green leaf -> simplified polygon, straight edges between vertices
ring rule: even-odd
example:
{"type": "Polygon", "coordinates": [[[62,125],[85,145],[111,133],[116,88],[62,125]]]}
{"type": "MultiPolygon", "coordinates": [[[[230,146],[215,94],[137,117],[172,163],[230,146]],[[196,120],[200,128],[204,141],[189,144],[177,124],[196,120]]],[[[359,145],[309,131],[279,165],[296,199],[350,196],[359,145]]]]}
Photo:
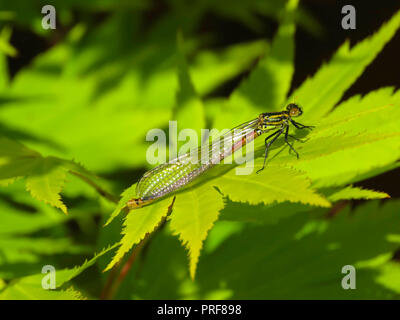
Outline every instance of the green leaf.
{"type": "Polygon", "coordinates": [[[115,255],[104,271],[111,269],[114,265],[122,259],[126,252],[128,252],[134,245],[139,243],[147,234],[152,232],[157,227],[161,221],[168,213],[168,207],[171,201],[169,197],[168,199],[161,200],[151,205],[136,209],[129,212],[124,222],[124,227],[122,231],[123,237],[120,242],[120,247],[115,255]]]}
{"type": "Polygon", "coordinates": [[[108,219],[104,226],[106,226],[111,223],[114,218],[118,216],[121,211],[126,207],[128,201],[136,197],[136,188],[137,184],[135,182],[135,184],[124,190],[125,191],[121,194],[121,198],[118,203],[111,215],[108,219]]]}
{"type": "Polygon", "coordinates": [[[397,106],[400,102],[400,90],[394,92],[394,88],[390,87],[386,87],[370,92],[362,97],[358,95],[350,98],[340,104],[331,112],[316,123],[317,127],[313,135],[322,136],[336,135],[342,133],[350,134],[367,133],[385,133],[400,132],[400,125],[396,118],[400,116],[400,111],[397,106]]]}
{"type": "Polygon", "coordinates": [[[264,67],[266,73],[270,75],[270,80],[271,86],[275,88],[270,94],[272,96],[265,96],[264,106],[267,100],[272,108],[273,109],[281,111],[284,102],[289,91],[294,71],[294,61],[295,43],[294,38],[295,32],[294,13],[298,4],[297,0],[288,1],[286,10],[283,21],[280,23],[278,31],[272,43],[271,51],[264,67]]]}
{"type": "MultiPolygon", "coordinates": [[[[400,240],[399,202],[392,199],[357,206],[356,210],[335,206],[335,215],[330,214],[329,202],[350,199],[386,198],[386,193],[349,186],[354,183],[394,169],[400,165],[400,94],[391,87],[352,97],[337,105],[346,92],[394,34],[399,24],[399,13],[375,35],[351,48],[346,43],[330,61],[293,94],[294,99],[287,97],[293,75],[295,21],[312,28],[317,24],[297,4],[298,0],[231,0],[190,2],[166,0],[167,10],[147,21],[151,3],[141,0],[132,2],[107,0],[92,2],[55,0],[60,26],[73,26],[68,35],[42,30],[33,1],[20,8],[19,1],[8,1],[6,6],[13,16],[6,22],[41,33],[42,40],[52,45],[9,78],[5,56],[0,54],[0,132],[23,143],[0,138],[0,298],[76,299],[88,294],[96,297],[99,286],[123,279],[117,298],[151,299],[308,298],[398,298],[400,272],[396,262],[400,240]],[[178,119],[180,128],[232,127],[268,111],[283,110],[285,101],[304,104],[304,113],[299,122],[316,127],[313,131],[290,129],[290,134],[304,141],[289,139],[299,153],[299,160],[291,153],[282,136],[271,146],[265,169],[257,174],[264,160],[266,134],[256,140],[254,171],[248,175],[235,175],[235,166],[217,165],[182,189],[142,208],[128,212],[126,202],[137,196],[134,185],[124,191],[117,206],[105,200],[118,201],[107,189],[120,190],[151,165],[146,160],[146,133],[153,128],[167,129],[169,120],[178,119]],[[264,15],[280,23],[272,42],[261,40],[224,47],[224,43],[241,38],[221,39],[220,34],[199,28],[209,13],[239,22],[261,34],[265,32],[264,15]],[[123,256],[132,249],[132,257],[143,248],[128,274],[131,258],[122,270],[114,268],[109,275],[91,271],[76,280],[76,290],[68,282],[90,265],[61,270],[67,261],[87,252],[86,243],[118,243],[119,248],[112,262],[108,252],[96,267],[102,270],[124,260],[123,256]],[[40,269],[45,263],[57,266],[57,290],[42,290],[40,269]],[[341,266],[351,263],[357,267],[357,290],[342,290],[340,282],[343,277],[341,266]],[[226,102],[227,91],[253,65],[254,69],[226,102]],[[118,221],[98,233],[99,223],[112,211],[106,225],[122,212],[118,221]],[[175,43],[176,29],[185,33],[185,46],[175,43]],[[74,12],[80,12],[80,22],[74,26],[74,12]],[[121,241],[119,220],[125,222],[121,241]],[[58,214],[60,209],[66,211],[68,206],[68,216],[58,214]],[[107,183],[92,171],[109,178],[107,183]],[[144,245],[151,234],[151,246],[144,245]],[[167,220],[166,228],[156,228],[167,220]],[[92,20],[98,13],[105,18],[92,20]]],[[[11,52],[9,28],[0,33],[0,50],[11,52]]]]}
{"type": "MultiPolygon", "coordinates": [[[[372,201],[359,207],[352,213],[348,207],[330,220],[312,219],[307,215],[300,213],[281,220],[278,224],[264,225],[245,224],[239,231],[235,231],[213,250],[204,254],[200,262],[197,278],[197,286],[188,295],[180,294],[179,299],[208,299],[212,293],[215,299],[276,299],[284,298],[295,299],[392,299],[397,297],[399,293],[398,278],[400,274],[400,268],[390,261],[394,253],[398,248],[398,242],[392,241],[389,235],[398,236],[400,232],[399,221],[399,201],[387,202],[382,206],[372,201]],[[357,290],[343,290],[341,283],[343,276],[341,270],[344,265],[355,265],[357,272],[357,290]],[[378,257],[380,260],[372,264],[378,257]],[[261,282],[260,279],[269,279],[261,282]]],[[[210,234],[209,239],[219,236],[217,227],[210,234]]],[[[179,282],[176,286],[181,291],[184,284],[179,282]]]]}
{"type": "MultiPolygon", "coordinates": [[[[267,205],[263,203],[249,206],[248,204],[241,202],[233,202],[228,198],[225,204],[225,208],[221,211],[220,220],[247,222],[258,224],[277,224],[281,220],[300,212],[307,213],[311,210],[316,210],[308,205],[290,202],[274,203],[267,205]]],[[[318,208],[317,210],[323,210],[322,208],[318,208]]]]}
{"type": "Polygon", "coordinates": [[[0,157],[4,159],[2,159],[2,165],[5,160],[7,160],[3,158],[27,157],[34,157],[39,155],[40,154],[26,147],[22,144],[14,140],[12,140],[2,136],[0,136],[0,144],[2,148],[0,148],[0,157]]]}
{"type": "Polygon", "coordinates": [[[18,179],[16,178],[7,178],[9,179],[4,179],[0,180],[0,187],[5,187],[13,183],[18,179]]]}
{"type": "MultiPolygon", "coordinates": [[[[40,273],[14,280],[0,291],[0,299],[19,299],[17,300],[26,299],[44,300],[55,299],[70,299],[83,298],[83,296],[77,291],[73,289],[61,290],[44,290],[42,286],[42,281],[45,274],[40,273]]],[[[71,269],[56,270],[56,288],[59,289],[66,283],[74,278],[93,265],[97,260],[99,258],[111,250],[115,248],[115,245],[104,249],[99,253],[94,255],[92,259],[83,263],[82,265],[71,269]]]]}
{"type": "Polygon", "coordinates": [[[399,159],[400,155],[400,151],[398,147],[400,143],[400,136],[398,132],[393,134],[383,134],[379,135],[367,134],[352,136],[347,136],[343,135],[329,138],[318,138],[312,141],[311,139],[298,148],[302,158],[298,161],[294,161],[288,156],[280,160],[289,162],[297,169],[306,173],[313,182],[313,187],[325,187],[341,185],[358,181],[357,177],[377,168],[385,166],[399,159]],[[374,153],[373,158],[370,153],[374,153]]]}
{"type": "MultiPolygon", "coordinates": [[[[201,129],[205,128],[205,116],[204,107],[194,87],[190,76],[189,71],[184,54],[184,47],[182,34],[178,33],[177,41],[178,45],[177,63],[178,65],[177,69],[179,88],[176,97],[176,106],[174,113],[174,117],[177,121],[177,132],[180,132],[185,129],[188,128],[194,129],[198,135],[198,139],[190,144],[189,148],[192,148],[201,143],[201,129]]],[[[172,137],[173,141],[180,141],[179,137],[172,137]]]]}
{"type": "MultiPolygon", "coordinates": [[[[64,254],[70,255],[85,254],[91,250],[89,246],[77,243],[68,238],[61,236],[46,236],[24,235],[24,233],[41,232],[50,233],[57,228],[49,228],[59,225],[66,220],[65,216],[61,215],[53,208],[37,202],[30,198],[28,194],[21,194],[16,197],[4,197],[8,202],[0,200],[0,207],[3,212],[0,216],[0,277],[7,279],[11,279],[33,273],[37,272],[37,269],[41,267],[40,261],[54,261],[52,256],[64,254]],[[24,213],[23,208],[27,208],[30,213],[24,213]],[[32,212],[33,209],[40,210],[39,212],[32,212]],[[25,197],[27,201],[21,202],[25,197]]],[[[21,189],[23,193],[24,188],[21,185],[21,189]]]]}
{"type": "MultiPolygon", "coordinates": [[[[205,242],[194,283],[188,278],[186,267],[186,258],[179,250],[179,242],[166,232],[157,233],[148,250],[140,272],[127,280],[123,297],[134,299],[327,299],[396,299],[400,291],[398,284],[400,269],[397,262],[392,257],[398,248],[400,228],[398,223],[400,205],[399,201],[388,200],[383,202],[373,201],[361,205],[352,211],[349,205],[330,219],[320,219],[327,212],[326,208],[317,215],[310,212],[302,212],[281,218],[275,223],[262,224],[219,221],[210,232],[205,242]],[[341,283],[344,276],[341,271],[343,266],[350,264],[355,265],[357,290],[343,290],[341,283]],[[142,281],[137,281],[139,274],[142,281]],[[135,291],[130,290],[135,284],[135,291]]],[[[251,207],[241,204],[236,212],[262,210],[263,206],[251,207]]]]}
{"type": "Polygon", "coordinates": [[[18,55],[18,51],[11,45],[9,41],[11,36],[11,28],[7,26],[4,26],[0,33],[0,53],[3,53],[12,57],[16,57],[18,55]]]}
{"type": "Polygon", "coordinates": [[[73,174],[93,188],[103,197],[111,202],[118,203],[118,198],[113,194],[109,191],[109,187],[106,183],[106,181],[87,169],[82,165],[74,161],[61,159],[57,159],[61,164],[64,167],[68,169],[69,173],[73,174]]]}
{"type": "Polygon", "coordinates": [[[67,215],[67,208],[61,200],[60,193],[63,187],[67,173],[67,169],[61,166],[52,159],[50,158],[45,158],[40,163],[30,174],[26,181],[27,190],[31,193],[33,197],[39,200],[61,209],[67,215]]]}
{"type": "Polygon", "coordinates": [[[351,50],[350,45],[347,40],[338,50],[328,64],[323,65],[312,78],[307,79],[303,85],[293,93],[292,97],[295,97],[297,101],[301,101],[305,110],[304,117],[307,121],[315,121],[331,110],[336,103],[340,100],[344,93],[357,79],[383,48],[388,41],[393,37],[400,25],[400,11],[399,11],[372,36],[355,45],[351,50]]]}
{"type": "Polygon", "coordinates": [[[3,300],[84,300],[86,299],[81,292],[74,289],[70,288],[66,290],[44,290],[42,287],[38,288],[37,286],[29,284],[19,284],[17,283],[11,288],[0,293],[0,298],[3,300]]]}
{"type": "Polygon", "coordinates": [[[20,176],[24,176],[30,174],[35,167],[40,163],[39,159],[40,155],[36,152],[13,140],[0,136],[0,180],[7,180],[14,179],[20,176]]]}
{"type": "Polygon", "coordinates": [[[60,192],[61,192],[65,181],[67,172],[74,174],[96,189],[102,196],[112,201],[116,201],[114,196],[104,189],[98,181],[98,178],[80,165],[75,162],[54,157],[44,157],[38,153],[13,140],[4,137],[0,137],[0,180],[5,184],[9,184],[10,181],[19,177],[26,177],[26,188],[34,198],[61,209],[65,214],[68,210],[61,200],[60,192]]]}
{"type": "Polygon", "coordinates": [[[208,232],[213,226],[218,217],[220,211],[224,206],[224,202],[219,192],[209,184],[206,184],[197,188],[190,189],[183,195],[177,195],[173,208],[173,212],[169,218],[170,222],[170,226],[174,234],[178,236],[182,243],[189,250],[190,268],[190,275],[194,280],[197,265],[199,258],[201,249],[208,232]]]}
{"type": "MultiPolygon", "coordinates": [[[[272,211],[275,205],[290,202],[302,205],[292,208],[301,211],[307,211],[307,205],[329,207],[331,203],[316,191],[317,187],[343,186],[382,168],[390,168],[400,157],[400,128],[397,119],[399,95],[390,88],[384,88],[370,93],[363,98],[353,97],[341,104],[330,114],[325,115],[341,97],[343,93],[356,79],[393,35],[398,26],[398,14],[375,35],[359,44],[351,50],[342,47],[329,64],[321,69],[313,79],[306,81],[299,91],[314,95],[311,100],[311,109],[305,108],[304,118],[306,125],[316,125],[312,133],[291,128],[291,133],[303,139],[306,134],[308,139],[292,143],[301,156],[299,160],[288,152],[287,144],[282,150],[283,139],[278,140],[271,148],[266,168],[259,174],[237,176],[233,170],[215,177],[212,181],[209,176],[203,179],[211,186],[215,186],[232,201],[245,203],[270,205],[272,211]],[[310,115],[317,104],[322,113],[314,112],[318,116],[310,115]],[[315,96],[320,97],[318,86],[323,87],[321,98],[315,101],[315,96]],[[334,68],[339,68],[341,72],[336,72],[334,68]],[[316,86],[311,90],[311,84],[316,86]],[[324,118],[317,120],[324,114],[324,118]]],[[[298,4],[294,0],[286,10],[286,18],[273,42],[270,54],[262,60],[250,76],[234,92],[228,102],[230,107],[220,109],[216,122],[220,126],[229,123],[240,123],[241,118],[255,117],[257,108],[265,104],[266,96],[273,93],[283,101],[289,88],[292,75],[293,39],[294,27],[290,11],[298,4]],[[265,70],[270,70],[280,77],[277,86],[266,91],[264,87],[266,77],[265,70]],[[275,67],[284,60],[277,60],[283,51],[287,55],[289,63],[281,68],[275,67]]],[[[177,203],[179,219],[175,217],[173,230],[187,247],[190,255],[190,273],[193,278],[202,243],[212,225],[218,216],[218,210],[210,210],[209,219],[200,233],[186,228],[189,217],[183,216],[184,208],[189,208],[190,200],[201,184],[189,186],[177,194],[177,200],[185,197],[186,202],[181,209],[177,203]]],[[[333,196],[333,199],[358,197],[375,198],[386,197],[386,194],[366,190],[346,189],[333,196]]],[[[255,167],[260,168],[263,162],[264,146],[263,139],[256,139],[255,167]]],[[[186,82],[181,86],[192,95],[194,91],[187,71],[185,71],[186,82]]],[[[221,198],[217,193],[209,191],[209,201],[219,202],[221,198]]],[[[134,239],[124,252],[140,240],[134,239]]],[[[117,207],[115,214],[123,208],[117,207]]]]}
{"type": "Polygon", "coordinates": [[[227,106],[216,120],[216,126],[221,128],[248,120],[261,110],[263,111],[281,109],[286,99],[286,96],[289,90],[294,69],[294,41],[295,25],[293,19],[293,12],[297,6],[297,0],[295,1],[289,1],[284,14],[284,18],[273,40],[270,52],[258,62],[257,66],[252,71],[247,79],[243,80],[230,96],[227,106]]]}
{"type": "Polygon", "coordinates": [[[0,244],[1,250],[0,265],[16,263],[17,262],[27,262],[31,263],[39,261],[40,259],[39,255],[50,255],[60,253],[80,254],[90,252],[90,247],[83,245],[74,245],[71,240],[67,238],[38,238],[18,236],[0,236],[0,244]]]}
{"type": "Polygon", "coordinates": [[[116,248],[116,244],[113,245],[105,248],[104,248],[98,253],[94,254],[93,258],[89,260],[85,260],[85,261],[82,265],[74,267],[75,268],[69,269],[64,269],[58,272],[57,275],[57,281],[56,288],[60,287],[69,281],[76,277],[88,268],[94,265],[99,258],[116,248]]]}
{"type": "MultiPolygon", "coordinates": [[[[135,12],[137,19],[127,18],[122,12],[113,16],[93,32],[89,32],[81,25],[73,29],[70,33],[84,33],[85,41],[70,40],[74,35],[38,56],[31,64],[16,75],[7,94],[13,98],[2,105],[0,112],[0,119],[10,129],[23,135],[21,141],[43,154],[51,154],[61,158],[74,159],[96,172],[109,172],[121,168],[127,168],[147,166],[145,137],[147,132],[154,128],[164,128],[172,118],[172,110],[175,104],[175,94],[178,87],[178,80],[176,74],[176,49],[174,40],[176,21],[168,17],[172,23],[170,36],[162,26],[157,26],[160,38],[149,40],[150,34],[138,32],[141,19],[135,12]],[[136,41],[126,41],[126,35],[118,30],[129,30],[136,41]],[[156,116],[149,116],[149,110],[156,116]]],[[[266,50],[265,40],[224,48],[217,53],[208,51],[196,53],[189,69],[193,78],[193,82],[200,95],[204,95],[250,67],[256,58],[266,50]]]]}
{"type": "Polygon", "coordinates": [[[54,209],[45,205],[45,204],[35,202],[36,206],[32,206],[39,212],[32,213],[23,211],[19,208],[11,205],[4,200],[0,200],[0,236],[15,234],[31,233],[62,223],[68,219],[66,215],[61,215],[54,209]]]}
{"type": "Polygon", "coordinates": [[[206,50],[202,51],[194,58],[194,62],[190,66],[190,74],[195,88],[199,95],[203,96],[210,93],[224,83],[251,67],[254,60],[265,54],[269,48],[269,44],[264,40],[258,40],[254,41],[248,42],[233,45],[218,51],[212,50],[206,50]]]}
{"type": "MultiPolygon", "coordinates": [[[[400,101],[400,91],[394,92],[392,88],[383,88],[369,93],[362,98],[358,96],[350,98],[336,107],[334,111],[323,118],[320,122],[310,123],[304,123],[315,125],[315,129],[307,133],[301,130],[297,130],[293,133],[302,139],[301,134],[308,134],[303,143],[292,140],[294,147],[300,154],[299,159],[290,154],[287,147],[281,148],[279,140],[272,146],[267,165],[276,164],[282,164],[286,166],[293,167],[305,173],[312,181],[314,187],[322,187],[337,186],[356,182],[366,177],[369,172],[376,172],[380,168],[388,168],[400,158],[400,124],[397,120],[400,115],[397,106],[400,101]]],[[[260,151],[262,142],[257,140],[255,149],[260,151]]],[[[254,163],[261,165],[263,158],[258,158],[254,163]]]]}
{"type": "Polygon", "coordinates": [[[9,80],[7,62],[6,56],[2,53],[0,51],[0,91],[4,90],[5,89],[7,85],[9,80]]]}
{"type": "Polygon", "coordinates": [[[325,207],[330,207],[330,202],[310,188],[311,183],[304,174],[288,168],[273,166],[268,166],[259,174],[255,174],[239,176],[232,170],[221,177],[215,180],[214,184],[220,189],[223,194],[228,196],[232,200],[236,202],[247,202],[254,205],[259,203],[270,204],[274,202],[279,203],[285,201],[295,202],[325,207]]]}
{"type": "Polygon", "coordinates": [[[387,193],[356,187],[349,186],[347,187],[342,189],[328,196],[329,200],[333,202],[340,200],[361,199],[368,199],[366,200],[375,199],[379,199],[390,198],[390,197],[387,193]]]}

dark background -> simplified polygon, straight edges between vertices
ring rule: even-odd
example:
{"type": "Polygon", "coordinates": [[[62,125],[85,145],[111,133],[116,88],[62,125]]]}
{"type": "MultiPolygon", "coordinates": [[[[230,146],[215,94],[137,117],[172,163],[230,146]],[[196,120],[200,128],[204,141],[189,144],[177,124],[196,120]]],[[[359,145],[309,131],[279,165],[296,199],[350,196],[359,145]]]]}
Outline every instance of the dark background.
{"type": "MultiPolygon", "coordinates": [[[[295,72],[293,80],[291,90],[299,86],[306,78],[314,73],[324,61],[328,61],[334,52],[346,39],[350,39],[352,45],[370,35],[374,32],[400,8],[400,0],[389,0],[371,1],[361,0],[355,1],[319,0],[301,0],[300,5],[307,10],[321,25],[324,31],[319,35],[312,34],[303,28],[299,27],[296,33],[295,72]],[[341,9],[346,3],[354,6],[356,10],[356,30],[342,30],[341,25],[341,9]]],[[[384,49],[356,82],[345,94],[343,100],[355,94],[363,94],[383,86],[389,86],[400,87],[400,64],[398,60],[400,49],[400,33],[397,33],[384,49]]],[[[265,24],[264,30],[256,32],[237,22],[209,13],[203,17],[196,31],[198,34],[212,32],[216,37],[216,41],[213,42],[212,47],[222,47],[230,44],[262,38],[271,38],[276,30],[277,22],[260,16],[265,24]]],[[[58,25],[54,36],[50,38],[43,38],[24,29],[15,28],[10,42],[19,50],[20,54],[17,58],[9,58],[9,71],[13,77],[21,68],[30,63],[34,57],[57,43],[80,18],[80,13],[75,11],[72,25],[66,26],[58,25]]],[[[393,197],[400,197],[400,189],[398,185],[400,178],[400,169],[396,169],[360,183],[364,187],[387,192],[393,197]]],[[[156,20],[164,10],[168,10],[168,5],[162,1],[153,1],[146,13],[149,25],[156,20]]],[[[213,94],[227,96],[245,75],[241,75],[213,94]]],[[[108,16],[108,12],[92,14],[93,27],[102,22],[108,16]]]]}

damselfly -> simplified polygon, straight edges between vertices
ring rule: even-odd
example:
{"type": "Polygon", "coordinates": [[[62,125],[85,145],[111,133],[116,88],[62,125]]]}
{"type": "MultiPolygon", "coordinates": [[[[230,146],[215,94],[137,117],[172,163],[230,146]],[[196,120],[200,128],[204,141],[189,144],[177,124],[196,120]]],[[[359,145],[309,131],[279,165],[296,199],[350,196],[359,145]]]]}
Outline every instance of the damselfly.
{"type": "Polygon", "coordinates": [[[296,155],[299,159],[299,155],[288,140],[289,137],[298,140],[301,140],[289,134],[289,128],[291,124],[298,129],[311,129],[314,127],[302,125],[292,119],[301,115],[303,110],[297,105],[292,103],[287,106],[286,110],[279,112],[263,113],[257,118],[242,124],[232,129],[207,146],[208,151],[204,156],[204,144],[198,148],[180,156],[166,163],[160,165],[145,173],[138,183],[136,188],[137,198],[129,200],[127,204],[128,208],[132,209],[144,206],[158,198],[162,197],[179,189],[186,185],[204,172],[212,167],[244,146],[248,143],[264,133],[274,131],[274,132],[265,138],[265,153],[263,167],[257,173],[264,169],[269,150],[272,144],[283,134],[285,142],[296,155]],[[225,145],[221,148],[221,141],[227,138],[233,139],[229,147],[225,145]],[[194,156],[197,161],[193,161],[194,156]]]}

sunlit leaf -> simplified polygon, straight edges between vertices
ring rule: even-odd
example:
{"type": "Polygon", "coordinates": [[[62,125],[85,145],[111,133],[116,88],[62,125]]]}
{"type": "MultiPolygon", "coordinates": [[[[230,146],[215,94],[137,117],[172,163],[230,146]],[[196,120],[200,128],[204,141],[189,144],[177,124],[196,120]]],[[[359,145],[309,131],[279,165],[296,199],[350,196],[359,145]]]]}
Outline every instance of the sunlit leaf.
{"type": "Polygon", "coordinates": [[[174,234],[177,234],[183,245],[189,250],[190,268],[190,276],[194,279],[196,268],[203,242],[205,239],[209,230],[210,230],[217,219],[220,211],[224,206],[224,202],[221,196],[209,183],[204,186],[190,190],[183,195],[178,195],[173,206],[173,212],[170,217],[170,226],[174,234]]]}
{"type": "Polygon", "coordinates": [[[308,121],[315,121],[332,109],[333,106],[340,100],[344,93],[357,79],[383,48],[388,41],[393,37],[400,25],[400,12],[398,12],[372,36],[360,42],[351,48],[348,41],[341,46],[329,62],[321,67],[313,77],[306,80],[304,84],[293,93],[293,97],[303,105],[305,111],[304,118],[308,121]]]}
{"type": "Polygon", "coordinates": [[[336,192],[335,192],[328,197],[332,202],[340,200],[359,199],[379,199],[390,198],[390,196],[384,192],[380,192],[356,187],[349,186],[349,187],[344,188],[336,192]]]}
{"type": "Polygon", "coordinates": [[[160,223],[163,218],[168,214],[168,207],[171,201],[172,200],[168,198],[163,200],[159,201],[152,205],[130,211],[124,221],[124,227],[122,231],[123,236],[120,242],[120,245],[116,254],[106,268],[105,271],[110,269],[118,262],[122,259],[122,258],[134,245],[139,243],[147,234],[152,232],[160,223]]]}
{"type": "Polygon", "coordinates": [[[0,151],[0,179],[6,184],[19,177],[26,177],[26,187],[33,197],[39,200],[61,209],[64,213],[68,213],[65,205],[61,200],[60,194],[68,172],[76,175],[93,187],[103,196],[112,201],[116,201],[113,196],[100,185],[96,176],[91,173],[80,165],[72,161],[49,156],[45,157],[36,152],[13,140],[4,137],[0,137],[0,146],[2,151],[0,151]]]}
{"type": "Polygon", "coordinates": [[[30,191],[33,197],[41,201],[48,203],[53,206],[61,209],[65,213],[67,213],[67,208],[61,200],[60,193],[64,184],[66,177],[67,173],[67,169],[60,166],[49,158],[45,158],[30,174],[26,182],[27,190],[30,191]]]}
{"type": "MultiPolygon", "coordinates": [[[[19,300],[24,299],[34,299],[36,300],[41,299],[45,300],[52,299],[69,299],[84,298],[78,291],[69,289],[65,290],[44,290],[42,286],[42,282],[45,275],[41,273],[21,278],[12,282],[4,288],[0,293],[0,299],[15,299],[19,300]]],[[[94,255],[92,259],[83,263],[82,265],[71,269],[56,270],[56,288],[58,289],[64,285],[64,284],[77,276],[85,270],[93,265],[96,261],[99,258],[114,248],[115,246],[103,249],[100,253],[94,255]]]]}
{"type": "Polygon", "coordinates": [[[260,174],[256,174],[240,176],[236,175],[234,170],[224,175],[215,181],[215,185],[220,189],[223,194],[228,196],[232,200],[236,202],[247,202],[250,204],[255,204],[259,203],[270,204],[274,202],[281,202],[285,201],[296,202],[326,207],[330,206],[329,201],[310,188],[311,183],[304,174],[293,170],[281,167],[269,166],[263,170],[260,174]]]}
{"type": "Polygon", "coordinates": [[[136,197],[136,188],[137,184],[133,184],[132,186],[128,188],[121,194],[121,198],[118,203],[111,215],[108,219],[104,226],[106,226],[111,223],[114,218],[119,215],[119,214],[122,210],[122,209],[126,207],[128,201],[136,197]]]}

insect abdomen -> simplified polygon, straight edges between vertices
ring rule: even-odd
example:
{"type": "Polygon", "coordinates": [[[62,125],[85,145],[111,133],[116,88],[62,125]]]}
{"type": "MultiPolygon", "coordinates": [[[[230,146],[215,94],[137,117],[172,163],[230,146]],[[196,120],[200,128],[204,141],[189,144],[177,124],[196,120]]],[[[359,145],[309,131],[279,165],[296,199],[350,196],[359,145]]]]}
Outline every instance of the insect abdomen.
{"type": "Polygon", "coordinates": [[[128,209],[134,209],[139,208],[143,206],[148,204],[154,200],[150,199],[147,199],[135,198],[128,201],[127,204],[128,209]]]}

